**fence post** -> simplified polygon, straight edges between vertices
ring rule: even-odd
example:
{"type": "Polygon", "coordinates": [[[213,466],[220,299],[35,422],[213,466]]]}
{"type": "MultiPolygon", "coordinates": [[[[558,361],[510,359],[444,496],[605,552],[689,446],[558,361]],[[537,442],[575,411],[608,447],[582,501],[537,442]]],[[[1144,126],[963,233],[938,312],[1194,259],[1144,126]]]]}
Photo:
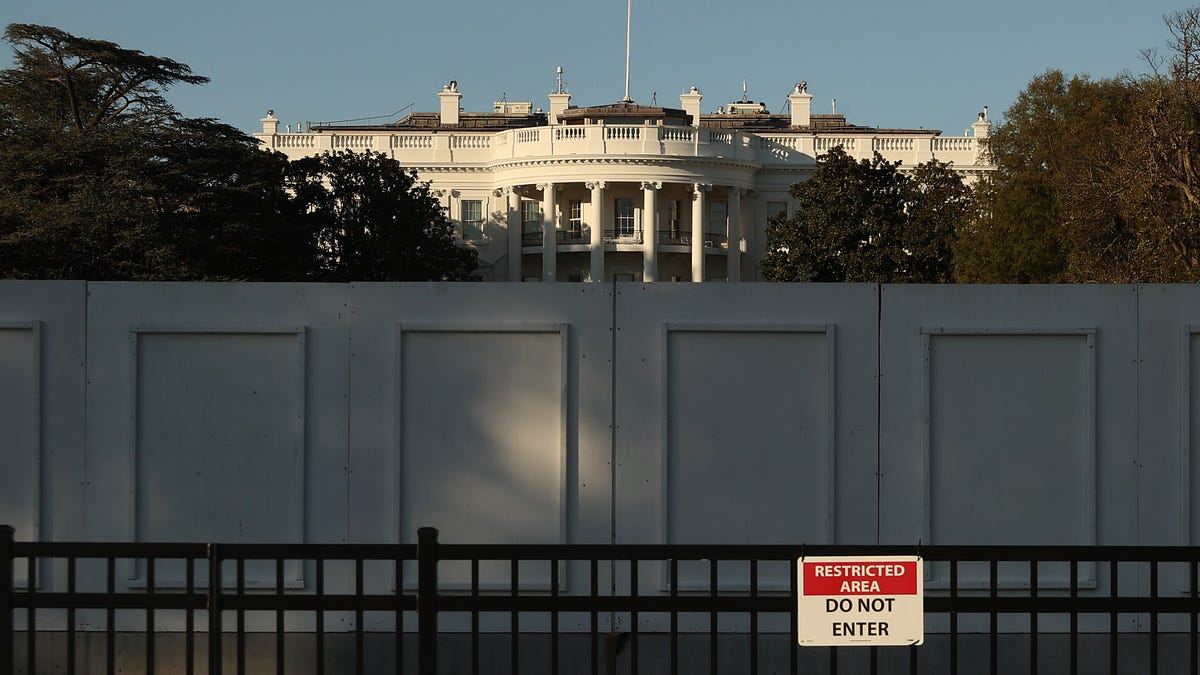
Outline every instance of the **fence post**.
{"type": "Polygon", "coordinates": [[[223,632],[221,610],[222,577],[219,544],[209,543],[208,548],[208,580],[207,597],[208,619],[208,675],[220,675],[222,671],[222,646],[223,632]]]}
{"type": "MultiPolygon", "coordinates": [[[[8,525],[0,525],[0,672],[11,672],[14,667],[13,645],[14,641],[13,610],[14,562],[13,558],[14,528],[8,525]]],[[[27,630],[34,630],[31,625],[27,630]]]]}
{"type": "Polygon", "coordinates": [[[437,675],[437,653],[438,613],[437,576],[438,554],[438,529],[430,527],[419,528],[417,549],[418,565],[418,595],[417,599],[418,621],[418,663],[420,675],[437,675]]]}

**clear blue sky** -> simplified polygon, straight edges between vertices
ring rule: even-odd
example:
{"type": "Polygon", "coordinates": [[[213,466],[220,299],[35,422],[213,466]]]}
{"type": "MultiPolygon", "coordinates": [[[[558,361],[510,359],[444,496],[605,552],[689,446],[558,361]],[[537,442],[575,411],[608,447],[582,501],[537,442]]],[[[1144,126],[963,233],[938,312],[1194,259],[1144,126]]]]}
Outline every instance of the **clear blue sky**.
{"type": "MultiPolygon", "coordinates": [[[[207,86],[175,88],[169,97],[185,115],[214,117],[251,132],[269,107],[286,123],[385,115],[413,103],[413,110],[437,111],[436,92],[450,79],[458,80],[466,111],[486,111],[503,96],[545,107],[557,64],[563,66],[573,105],[607,104],[623,97],[626,4],[620,0],[553,3],[538,2],[326,0],[188,0],[5,0],[0,21],[46,24],[181,61],[212,80],[207,86]]],[[[779,113],[794,82],[807,80],[815,112],[829,112],[832,98],[852,122],[874,126],[941,128],[946,135],[961,135],[984,104],[997,120],[1031,78],[1050,67],[1100,77],[1145,70],[1138,50],[1163,46],[1166,36],[1161,15],[1188,5],[1157,0],[1012,0],[1008,2],[863,0],[843,2],[754,0],[732,3],[633,0],[632,95],[636,101],[678,107],[678,95],[692,84],[701,88],[705,113],[741,96],[742,80],[748,80],[750,96],[779,113]]],[[[12,66],[10,50],[3,50],[0,67],[12,66]]]]}

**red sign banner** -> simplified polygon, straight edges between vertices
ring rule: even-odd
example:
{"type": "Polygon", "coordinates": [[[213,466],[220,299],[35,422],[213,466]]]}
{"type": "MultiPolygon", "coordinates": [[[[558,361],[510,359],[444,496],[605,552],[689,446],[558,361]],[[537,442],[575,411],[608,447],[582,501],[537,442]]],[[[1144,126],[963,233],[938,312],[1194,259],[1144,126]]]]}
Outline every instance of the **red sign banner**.
{"type": "Polygon", "coordinates": [[[803,566],[803,595],[809,596],[862,595],[917,595],[919,567],[916,561],[857,561],[823,561],[803,566]]]}

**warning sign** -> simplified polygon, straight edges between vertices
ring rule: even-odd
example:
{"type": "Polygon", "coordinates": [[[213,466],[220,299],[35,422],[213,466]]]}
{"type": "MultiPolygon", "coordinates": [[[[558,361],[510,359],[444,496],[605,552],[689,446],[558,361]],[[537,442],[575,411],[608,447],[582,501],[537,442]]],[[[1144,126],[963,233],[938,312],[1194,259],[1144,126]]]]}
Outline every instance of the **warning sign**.
{"type": "Polygon", "coordinates": [[[798,600],[798,641],[802,646],[856,645],[911,645],[923,643],[924,632],[922,559],[916,556],[892,556],[850,557],[807,557],[799,559],[798,600]]]}

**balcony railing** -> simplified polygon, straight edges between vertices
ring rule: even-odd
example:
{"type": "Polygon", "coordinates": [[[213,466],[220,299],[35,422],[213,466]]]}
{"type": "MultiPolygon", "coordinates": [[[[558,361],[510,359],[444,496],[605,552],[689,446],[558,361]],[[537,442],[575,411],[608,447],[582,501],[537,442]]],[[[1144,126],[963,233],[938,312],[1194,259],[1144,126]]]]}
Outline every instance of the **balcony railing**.
{"type": "Polygon", "coordinates": [[[523,247],[534,247],[544,245],[544,235],[542,231],[535,231],[531,232],[523,232],[521,239],[523,247]]]}
{"type": "Polygon", "coordinates": [[[642,230],[612,229],[606,229],[603,234],[605,243],[622,244],[641,244],[643,240],[642,230]]]}
{"type": "Polygon", "coordinates": [[[560,230],[556,231],[556,240],[559,245],[571,245],[590,244],[591,236],[590,228],[586,227],[572,229],[560,230]]]}

